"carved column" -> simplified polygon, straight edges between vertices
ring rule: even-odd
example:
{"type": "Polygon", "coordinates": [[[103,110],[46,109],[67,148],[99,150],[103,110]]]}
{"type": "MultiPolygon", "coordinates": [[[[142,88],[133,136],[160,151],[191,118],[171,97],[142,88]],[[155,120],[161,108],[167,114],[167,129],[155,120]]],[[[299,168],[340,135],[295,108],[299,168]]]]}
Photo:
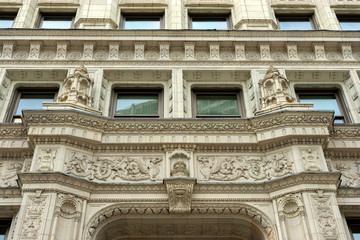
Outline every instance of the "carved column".
{"type": "Polygon", "coordinates": [[[119,59],[119,42],[109,42],[109,59],[111,59],[115,60],[119,59]]]}
{"type": "Polygon", "coordinates": [[[42,45],[42,41],[31,41],[30,44],[30,48],[29,59],[39,59],[41,49],[42,45]]]}
{"type": "Polygon", "coordinates": [[[286,45],[287,49],[288,57],[289,60],[299,60],[297,49],[297,44],[295,43],[289,43],[289,41],[286,45]]]}
{"type": "Polygon", "coordinates": [[[67,50],[69,42],[67,41],[58,41],[57,44],[57,46],[56,59],[66,59],[67,54],[67,50]]]}
{"type": "Polygon", "coordinates": [[[210,42],[209,45],[210,55],[209,59],[212,60],[219,60],[220,58],[220,53],[219,49],[220,45],[218,42],[210,42]]]}
{"type": "Polygon", "coordinates": [[[5,59],[11,59],[14,51],[15,49],[15,41],[3,41],[3,45],[2,58],[5,59]]]}
{"type": "Polygon", "coordinates": [[[349,61],[354,60],[352,49],[352,44],[350,43],[340,43],[339,46],[340,46],[343,57],[343,58],[346,62],[347,59],[349,61]]]}
{"type": "Polygon", "coordinates": [[[93,59],[93,55],[95,46],[95,42],[84,42],[83,49],[84,47],[83,52],[83,59],[93,59]]]}
{"type": "Polygon", "coordinates": [[[185,60],[194,60],[195,58],[195,42],[184,42],[185,56],[185,60]]]}
{"type": "Polygon", "coordinates": [[[135,42],[134,45],[134,60],[144,60],[145,58],[145,53],[144,55],[145,47],[145,42],[135,42]]]}
{"type": "Polygon", "coordinates": [[[159,45],[160,51],[160,55],[159,60],[168,60],[170,59],[169,55],[170,49],[170,42],[160,42],[159,45]]]}
{"type": "Polygon", "coordinates": [[[237,43],[235,43],[235,59],[238,60],[244,60],[246,59],[245,50],[245,43],[239,42],[237,43]]]}
{"type": "Polygon", "coordinates": [[[324,43],[319,42],[315,42],[314,44],[313,42],[314,51],[316,59],[317,60],[325,60],[327,59],[325,53],[325,47],[324,43]]]}

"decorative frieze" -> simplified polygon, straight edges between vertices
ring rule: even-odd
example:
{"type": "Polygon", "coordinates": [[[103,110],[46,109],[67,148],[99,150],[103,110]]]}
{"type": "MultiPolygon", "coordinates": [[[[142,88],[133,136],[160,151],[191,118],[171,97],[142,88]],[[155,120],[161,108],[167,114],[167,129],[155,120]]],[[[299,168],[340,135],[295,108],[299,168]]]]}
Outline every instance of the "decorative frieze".
{"type": "Polygon", "coordinates": [[[26,213],[22,224],[21,233],[21,239],[38,239],[41,233],[40,231],[45,223],[45,209],[47,201],[47,197],[29,197],[27,203],[26,209],[26,213]]]}
{"type": "Polygon", "coordinates": [[[24,165],[23,161],[6,161],[0,160],[0,187],[14,187],[18,186],[17,181],[17,174],[23,170],[24,165]]]}
{"type": "Polygon", "coordinates": [[[282,152],[273,155],[267,158],[255,156],[254,157],[236,156],[197,156],[198,166],[198,177],[199,181],[208,181],[212,180],[217,181],[264,181],[294,173],[293,162],[287,158],[287,153],[282,152]]]}
{"type": "Polygon", "coordinates": [[[336,170],[340,171],[342,173],[341,178],[341,186],[346,187],[360,187],[360,160],[354,159],[355,160],[338,161],[340,160],[332,161],[332,164],[336,170]]]}
{"type": "Polygon", "coordinates": [[[66,164],[65,172],[75,176],[91,180],[107,182],[122,181],[142,181],[147,180],[154,181],[158,181],[163,178],[162,167],[162,156],[124,156],[102,157],[93,158],[87,155],[72,152],[69,160],[66,164]]]}

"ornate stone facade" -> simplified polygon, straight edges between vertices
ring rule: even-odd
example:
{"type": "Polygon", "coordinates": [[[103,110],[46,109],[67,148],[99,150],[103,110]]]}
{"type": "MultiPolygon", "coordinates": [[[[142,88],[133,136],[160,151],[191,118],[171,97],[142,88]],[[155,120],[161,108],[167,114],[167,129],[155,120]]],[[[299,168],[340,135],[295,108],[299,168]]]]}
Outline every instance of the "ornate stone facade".
{"type": "Polygon", "coordinates": [[[344,14],[359,15],[360,2],[353,0],[235,0],[113,0],[105,1],[75,0],[5,0],[0,2],[1,12],[14,16],[13,28],[0,30],[0,218],[5,227],[5,240],[56,240],[145,239],[206,239],[293,240],[352,239],[352,221],[360,221],[360,66],[360,31],[342,31],[339,21],[344,14]],[[280,18],[285,14],[311,18],[318,31],[289,31],[280,29],[280,18]],[[48,13],[55,16],[59,11],[72,21],[73,29],[37,29],[48,13]],[[225,31],[191,29],[197,17],[224,18],[229,28],[225,31]],[[126,29],[126,21],[133,16],[158,18],[160,29],[126,29]],[[330,94],[332,102],[323,109],[307,99],[326,99],[330,94]]]}

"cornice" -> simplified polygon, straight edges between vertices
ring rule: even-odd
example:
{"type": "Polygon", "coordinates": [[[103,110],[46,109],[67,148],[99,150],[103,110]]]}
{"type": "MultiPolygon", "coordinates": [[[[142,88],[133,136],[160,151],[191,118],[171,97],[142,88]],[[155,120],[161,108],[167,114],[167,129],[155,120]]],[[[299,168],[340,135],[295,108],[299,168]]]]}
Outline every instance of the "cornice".
{"type": "Polygon", "coordinates": [[[330,134],[331,138],[336,139],[358,139],[360,136],[360,124],[349,124],[345,125],[334,125],[334,127],[330,130],[330,134]]]}
{"type": "MultiPolygon", "coordinates": [[[[63,173],[59,172],[44,172],[40,173],[36,172],[31,172],[27,173],[18,173],[19,178],[18,182],[23,191],[33,191],[37,190],[52,191],[60,191],[62,190],[55,187],[49,188],[42,186],[42,184],[57,184],[80,190],[92,194],[99,193],[104,194],[123,193],[144,194],[148,193],[155,194],[166,194],[166,189],[164,184],[160,183],[103,183],[97,183],[63,173]],[[32,184],[38,184],[35,189],[32,184]]],[[[221,193],[241,193],[245,192],[250,193],[270,193],[297,185],[306,184],[315,185],[311,188],[308,187],[304,190],[315,190],[320,188],[319,184],[333,185],[338,186],[341,174],[340,172],[302,172],[296,174],[268,181],[253,183],[224,183],[220,182],[214,183],[197,183],[194,187],[194,194],[221,193]]]]}
{"type": "Polygon", "coordinates": [[[0,190],[0,198],[20,198],[22,197],[21,193],[21,189],[18,187],[1,187],[0,190]]]}
{"type": "Polygon", "coordinates": [[[359,198],[360,196],[360,188],[342,187],[340,187],[337,192],[337,197],[354,197],[359,198]]]}
{"type": "Polygon", "coordinates": [[[26,138],[27,134],[27,129],[21,124],[1,124],[0,122],[0,133],[1,139],[5,139],[12,138],[10,139],[17,138],[26,138]]]}
{"type": "MultiPolygon", "coordinates": [[[[97,37],[101,38],[108,37],[117,37],[117,40],[125,39],[127,37],[150,37],[164,37],[187,38],[187,42],[192,40],[188,37],[201,38],[207,37],[212,38],[221,37],[236,38],[238,42],[242,40],[238,38],[246,37],[253,38],[255,37],[276,38],[273,40],[282,41],[285,37],[289,42],[291,37],[298,38],[302,38],[302,41],[312,41],[314,37],[318,42],[318,38],[321,37],[323,41],[333,38],[345,38],[344,41],[348,38],[360,38],[360,31],[345,31],[323,30],[294,31],[288,30],[214,30],[190,30],[186,29],[176,30],[130,30],[108,29],[73,29],[69,30],[58,29],[54,30],[48,29],[26,29],[20,28],[18,29],[0,29],[0,36],[7,36],[12,37],[11,40],[16,40],[16,38],[24,36],[29,37],[29,36],[36,37],[57,37],[61,36],[72,37],[78,37],[82,40],[86,37],[97,37]]],[[[339,41],[339,39],[333,39],[333,41],[339,41]]],[[[273,39],[267,39],[266,42],[273,39]]],[[[43,40],[43,38],[39,38],[39,40],[43,40]]]]}
{"type": "Polygon", "coordinates": [[[251,133],[279,127],[292,126],[319,126],[328,127],[332,125],[333,117],[333,112],[309,111],[304,111],[300,112],[296,111],[284,111],[252,118],[248,119],[154,119],[112,119],[108,118],[71,110],[24,110],[23,114],[24,125],[28,127],[58,125],[94,129],[100,132],[113,133],[206,133],[251,133]]]}

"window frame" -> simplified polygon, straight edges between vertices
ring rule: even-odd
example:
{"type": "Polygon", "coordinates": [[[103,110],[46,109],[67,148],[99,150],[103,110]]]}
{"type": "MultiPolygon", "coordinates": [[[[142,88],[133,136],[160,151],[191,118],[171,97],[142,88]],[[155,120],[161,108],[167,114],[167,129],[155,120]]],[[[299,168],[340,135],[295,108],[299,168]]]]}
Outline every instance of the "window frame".
{"type": "Polygon", "coordinates": [[[243,94],[241,89],[209,89],[199,88],[196,88],[192,89],[192,102],[191,100],[192,114],[193,118],[244,118],[245,116],[245,108],[243,98],[243,94]],[[237,98],[237,103],[239,114],[240,115],[197,115],[197,95],[199,94],[203,94],[226,95],[231,95],[235,94],[237,98]]]}
{"type": "Polygon", "coordinates": [[[352,20],[350,19],[355,19],[359,20],[356,22],[360,23],[360,15],[352,14],[346,14],[348,15],[342,14],[336,14],[337,19],[339,23],[339,25],[342,31],[359,31],[360,29],[359,27],[359,29],[345,30],[342,28],[340,19],[347,19],[352,20]]]}
{"type": "Polygon", "coordinates": [[[113,94],[112,100],[110,106],[110,115],[111,117],[116,119],[127,118],[163,118],[164,114],[164,98],[163,89],[157,88],[136,89],[132,88],[131,89],[123,88],[114,88],[112,96],[113,94]],[[117,98],[119,94],[130,95],[139,95],[154,94],[158,95],[158,113],[155,117],[155,115],[116,115],[117,99],[117,98]]]}
{"type": "Polygon", "coordinates": [[[307,31],[318,30],[318,25],[315,18],[314,13],[308,14],[297,14],[295,13],[290,15],[288,14],[275,14],[277,23],[278,25],[278,30],[289,31],[296,31],[296,29],[289,30],[285,29],[281,29],[280,24],[281,21],[280,20],[281,18],[294,19],[294,20],[299,19],[309,19],[309,22],[312,28],[313,29],[305,30],[298,30],[301,31],[307,31]]]}
{"type": "Polygon", "coordinates": [[[72,14],[72,13],[56,13],[46,12],[42,12],[44,13],[40,13],[39,19],[38,21],[37,28],[42,29],[73,29],[74,27],[74,22],[76,14],[77,13],[72,14]],[[43,28],[42,26],[44,22],[44,18],[46,18],[47,17],[54,18],[59,18],[63,17],[64,18],[68,17],[71,18],[71,24],[70,28],[43,28]]]}
{"type": "Polygon", "coordinates": [[[12,100],[10,104],[10,109],[9,114],[7,118],[7,122],[15,123],[14,120],[16,118],[21,118],[21,116],[17,115],[16,114],[17,108],[18,108],[21,97],[22,94],[25,93],[41,94],[42,93],[54,93],[54,102],[56,101],[58,94],[59,89],[57,88],[52,88],[20,88],[16,89],[12,100]]]}
{"type": "Polygon", "coordinates": [[[11,226],[12,220],[13,219],[0,218],[0,227],[5,227],[7,228],[5,233],[5,237],[4,240],[7,240],[9,236],[11,226]]]}
{"type": "Polygon", "coordinates": [[[302,95],[325,95],[334,94],[335,97],[340,111],[342,115],[338,116],[334,115],[334,123],[335,121],[336,120],[343,120],[343,123],[335,123],[338,124],[342,124],[351,123],[350,118],[345,102],[339,89],[312,89],[314,90],[298,88],[295,91],[298,102],[300,102],[300,99],[299,94],[302,95]]]}
{"type": "Polygon", "coordinates": [[[214,29],[217,30],[230,30],[234,27],[233,26],[231,18],[231,13],[188,13],[188,29],[197,30],[215,30],[211,28],[207,29],[199,29],[193,28],[193,18],[226,18],[227,28],[228,29],[214,29]]]}
{"type": "Polygon", "coordinates": [[[356,225],[358,225],[354,227],[356,227],[358,232],[355,233],[360,233],[360,217],[346,217],[346,222],[351,238],[354,240],[353,231],[354,228],[351,226],[356,225]]]}
{"type": "Polygon", "coordinates": [[[119,27],[122,30],[160,30],[165,28],[165,25],[164,12],[160,12],[156,13],[157,12],[152,13],[148,12],[150,13],[144,12],[146,13],[134,13],[126,12],[121,14],[120,22],[119,27]],[[159,29],[126,29],[125,26],[126,22],[126,18],[151,18],[153,17],[159,17],[159,29]]]}
{"type": "MultiPolygon", "coordinates": [[[[15,21],[17,17],[18,12],[0,12],[0,19],[3,18],[13,18],[13,22],[10,28],[13,28],[15,21]]],[[[6,28],[1,28],[0,26],[0,29],[8,29],[6,28]]]]}

